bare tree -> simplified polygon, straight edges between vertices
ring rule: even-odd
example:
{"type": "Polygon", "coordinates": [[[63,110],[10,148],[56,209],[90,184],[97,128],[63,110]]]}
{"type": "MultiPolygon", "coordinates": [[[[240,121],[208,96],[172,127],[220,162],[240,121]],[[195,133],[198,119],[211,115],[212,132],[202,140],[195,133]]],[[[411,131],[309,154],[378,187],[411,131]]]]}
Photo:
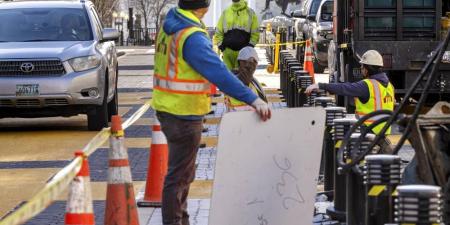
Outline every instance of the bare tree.
{"type": "Polygon", "coordinates": [[[147,29],[150,22],[154,23],[156,27],[156,30],[160,30],[159,29],[161,23],[161,19],[163,15],[166,11],[170,5],[175,3],[175,0],[137,0],[137,10],[138,10],[142,13],[142,17],[144,21],[144,26],[146,33],[145,35],[147,40],[148,36],[148,29],[147,29]]]}
{"type": "Polygon", "coordinates": [[[114,10],[117,6],[119,2],[119,0],[92,0],[93,4],[94,4],[97,11],[99,15],[101,21],[107,26],[111,26],[112,24],[112,14],[114,10]]]}

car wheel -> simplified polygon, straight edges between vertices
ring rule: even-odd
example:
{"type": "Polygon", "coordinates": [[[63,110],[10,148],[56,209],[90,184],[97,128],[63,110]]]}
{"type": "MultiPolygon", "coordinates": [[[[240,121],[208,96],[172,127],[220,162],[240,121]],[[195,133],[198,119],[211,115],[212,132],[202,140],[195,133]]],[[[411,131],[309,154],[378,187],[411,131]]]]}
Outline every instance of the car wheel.
{"type": "MultiPolygon", "coordinates": [[[[98,131],[108,126],[108,108],[107,95],[108,91],[107,88],[105,88],[104,98],[103,101],[102,105],[98,106],[95,106],[95,110],[92,111],[88,113],[88,130],[93,131],[98,131]]],[[[109,86],[105,85],[105,87],[109,86]]]]}
{"type": "Polygon", "coordinates": [[[108,120],[110,123],[112,115],[118,115],[118,92],[117,88],[118,80],[118,73],[116,73],[116,81],[114,89],[114,95],[110,102],[108,104],[108,120]]]}
{"type": "Polygon", "coordinates": [[[325,67],[319,64],[316,58],[314,56],[313,60],[314,72],[317,73],[323,73],[325,69],[325,67]]]}

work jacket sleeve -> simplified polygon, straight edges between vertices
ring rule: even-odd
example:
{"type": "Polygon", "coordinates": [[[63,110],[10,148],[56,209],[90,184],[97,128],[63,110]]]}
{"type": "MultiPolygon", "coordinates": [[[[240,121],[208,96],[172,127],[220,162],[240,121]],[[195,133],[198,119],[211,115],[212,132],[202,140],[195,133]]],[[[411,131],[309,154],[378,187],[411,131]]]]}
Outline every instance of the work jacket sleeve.
{"type": "Polygon", "coordinates": [[[183,48],[183,55],[186,62],[206,79],[217,86],[222,91],[226,94],[249,105],[254,102],[257,98],[256,94],[253,93],[251,89],[247,87],[234,75],[227,69],[225,65],[214,51],[213,52],[211,42],[204,34],[197,32],[188,37],[183,48]]]}
{"type": "Polygon", "coordinates": [[[333,94],[335,94],[343,96],[354,97],[358,97],[361,101],[362,102],[367,102],[370,96],[369,89],[367,85],[364,81],[357,81],[359,82],[349,83],[350,82],[342,83],[328,83],[330,84],[323,83],[319,83],[319,88],[323,90],[325,90],[333,94]]]}
{"type": "Polygon", "coordinates": [[[223,25],[224,13],[222,13],[222,15],[220,17],[216,27],[216,31],[214,37],[214,43],[218,45],[216,46],[221,46],[224,38],[224,30],[223,25]]]}
{"type": "Polygon", "coordinates": [[[250,44],[254,46],[256,46],[256,44],[258,44],[260,36],[259,27],[258,17],[257,17],[256,13],[252,10],[251,9],[252,13],[251,14],[252,18],[251,35],[250,40],[250,44]]]}

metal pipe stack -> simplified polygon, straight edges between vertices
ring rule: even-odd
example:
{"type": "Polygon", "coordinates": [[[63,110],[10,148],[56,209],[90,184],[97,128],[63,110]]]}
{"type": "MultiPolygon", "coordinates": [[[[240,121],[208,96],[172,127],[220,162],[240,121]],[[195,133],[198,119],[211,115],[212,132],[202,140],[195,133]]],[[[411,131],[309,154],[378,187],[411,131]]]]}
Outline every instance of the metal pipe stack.
{"type": "Polygon", "coordinates": [[[392,194],[401,181],[401,158],[397,155],[369,155],[365,157],[364,176],[364,181],[366,193],[365,220],[365,225],[383,225],[394,222],[393,217],[394,210],[393,209],[393,199],[392,194]]]}
{"type": "MultiPolygon", "coordinates": [[[[345,117],[345,107],[325,107],[326,115],[326,127],[324,137],[324,142],[322,151],[324,156],[324,191],[328,192],[333,191],[334,187],[334,170],[335,166],[334,155],[335,153],[334,148],[333,135],[332,137],[333,120],[343,118],[345,117]]],[[[328,195],[328,198],[331,200],[332,193],[328,195]]]]}
{"type": "Polygon", "coordinates": [[[442,223],[443,209],[443,201],[441,193],[441,188],[437,186],[425,185],[402,185],[397,187],[397,196],[395,200],[395,222],[401,225],[411,224],[418,225],[434,225],[442,223]]]}
{"type": "MultiPolygon", "coordinates": [[[[336,164],[334,168],[334,206],[327,208],[327,213],[332,219],[340,221],[346,221],[346,186],[345,175],[338,174],[338,169],[336,164]]],[[[349,117],[338,119],[333,119],[333,126],[334,134],[333,132],[334,146],[333,162],[337,163],[337,149],[339,149],[342,141],[344,138],[346,133],[350,130],[351,126],[357,122],[357,119],[353,116],[348,115],[349,117]]]]}
{"type": "MultiPolygon", "coordinates": [[[[365,205],[366,198],[366,194],[364,189],[364,185],[363,174],[359,172],[363,165],[361,161],[360,163],[355,165],[352,169],[345,174],[346,178],[346,221],[347,225],[365,225],[365,208],[361,206],[365,205]]],[[[364,137],[362,139],[358,147],[357,143],[361,137],[361,133],[353,133],[350,138],[349,148],[344,149],[344,160],[349,163],[363,152],[367,151],[371,143],[375,138],[375,134],[368,134],[364,137]]]]}

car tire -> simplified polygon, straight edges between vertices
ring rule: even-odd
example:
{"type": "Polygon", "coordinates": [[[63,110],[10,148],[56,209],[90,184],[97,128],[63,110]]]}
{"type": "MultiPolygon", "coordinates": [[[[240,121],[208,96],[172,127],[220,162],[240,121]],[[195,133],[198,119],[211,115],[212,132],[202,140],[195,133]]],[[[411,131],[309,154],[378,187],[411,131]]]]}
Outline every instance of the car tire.
{"type": "Polygon", "coordinates": [[[324,71],[326,67],[319,64],[319,63],[315,57],[313,59],[314,72],[317,73],[324,73],[324,71]]]}
{"type": "Polygon", "coordinates": [[[111,122],[111,117],[114,115],[118,115],[118,91],[117,87],[118,81],[118,72],[116,68],[116,80],[114,90],[114,95],[110,102],[108,104],[108,121],[111,122]]]}
{"type": "Polygon", "coordinates": [[[88,116],[88,130],[93,131],[97,131],[101,130],[105,127],[108,127],[108,103],[107,101],[108,85],[107,79],[106,79],[103,103],[99,106],[95,106],[95,110],[92,111],[88,113],[87,118],[88,116]]]}

